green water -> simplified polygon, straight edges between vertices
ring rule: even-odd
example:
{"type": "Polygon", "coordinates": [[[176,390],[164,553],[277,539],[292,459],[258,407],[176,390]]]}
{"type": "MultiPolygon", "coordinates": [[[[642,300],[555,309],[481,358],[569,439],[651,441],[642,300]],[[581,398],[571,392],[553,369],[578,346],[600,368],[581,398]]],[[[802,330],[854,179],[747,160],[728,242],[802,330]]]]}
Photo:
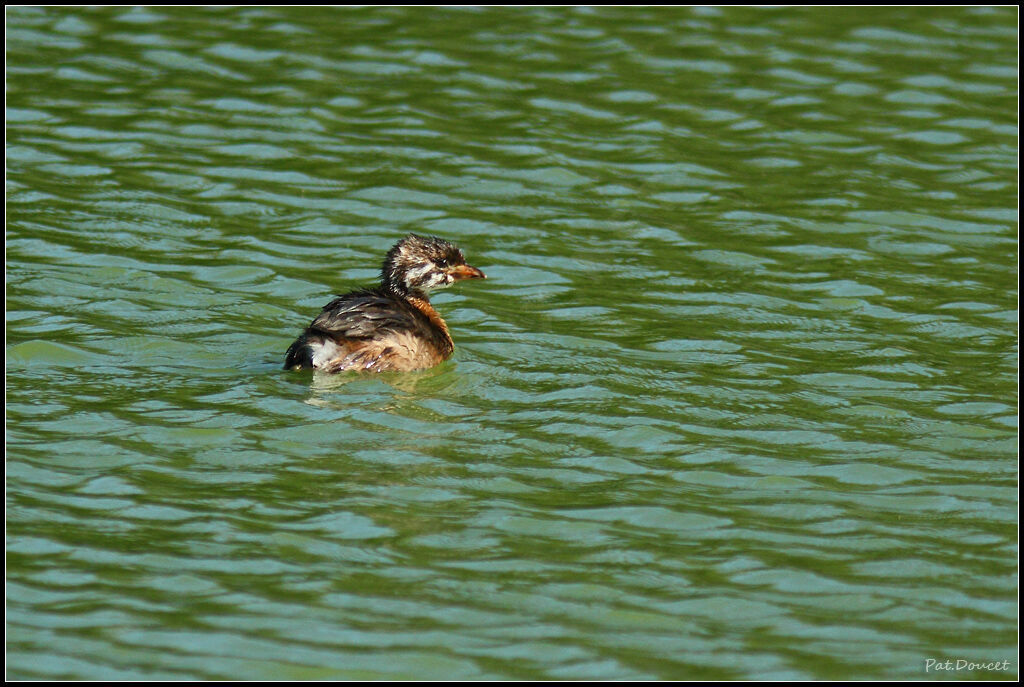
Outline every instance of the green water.
{"type": "Polygon", "coordinates": [[[246,679],[1017,679],[1017,8],[149,8],[7,9],[6,393],[7,677],[15,679],[246,679]],[[332,295],[373,281],[386,248],[410,230],[455,240],[490,279],[441,292],[435,299],[457,342],[453,360],[423,374],[321,377],[279,370],[286,347],[332,295]]]}

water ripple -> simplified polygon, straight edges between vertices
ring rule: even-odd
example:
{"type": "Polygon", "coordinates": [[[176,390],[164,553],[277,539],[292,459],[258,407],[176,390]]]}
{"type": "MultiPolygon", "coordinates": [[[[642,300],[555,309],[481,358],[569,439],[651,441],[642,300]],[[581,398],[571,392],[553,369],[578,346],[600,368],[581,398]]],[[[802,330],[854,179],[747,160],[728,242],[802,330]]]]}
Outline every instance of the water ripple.
{"type": "Polygon", "coordinates": [[[490,679],[927,679],[926,658],[1010,663],[1009,670],[956,671],[957,680],[1016,675],[1017,185],[1015,15],[1004,8],[740,8],[633,7],[99,8],[20,7],[8,11],[7,376],[8,672],[12,679],[490,679]],[[490,279],[436,297],[458,346],[451,363],[413,375],[323,376],[280,371],[283,349],[331,295],[374,280],[385,249],[409,230],[453,238],[490,279]]]}

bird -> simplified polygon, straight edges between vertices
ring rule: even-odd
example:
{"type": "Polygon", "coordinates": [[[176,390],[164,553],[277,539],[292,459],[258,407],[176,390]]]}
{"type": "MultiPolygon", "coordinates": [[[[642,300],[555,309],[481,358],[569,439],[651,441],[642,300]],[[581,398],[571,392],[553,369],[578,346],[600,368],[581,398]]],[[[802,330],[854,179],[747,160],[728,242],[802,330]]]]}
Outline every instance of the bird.
{"type": "Polygon", "coordinates": [[[431,368],[450,358],[455,348],[445,321],[429,302],[428,293],[459,281],[487,278],[481,270],[467,264],[463,252],[451,242],[438,237],[409,234],[393,245],[384,258],[379,286],[355,290],[332,299],[287,350],[284,365],[287,370],[310,369],[331,373],[353,370],[376,372],[396,371],[405,372],[431,368]]]}

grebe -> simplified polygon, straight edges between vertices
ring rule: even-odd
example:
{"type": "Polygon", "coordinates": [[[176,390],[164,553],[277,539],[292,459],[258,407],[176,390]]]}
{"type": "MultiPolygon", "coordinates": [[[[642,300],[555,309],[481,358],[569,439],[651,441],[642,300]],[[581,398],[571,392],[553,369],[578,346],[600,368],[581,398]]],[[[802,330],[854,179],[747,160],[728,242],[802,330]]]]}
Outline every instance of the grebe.
{"type": "Polygon", "coordinates": [[[429,291],[446,287],[459,280],[486,278],[482,271],[467,264],[461,250],[451,243],[436,237],[411,234],[396,243],[388,252],[383,264],[380,287],[357,290],[331,300],[286,352],[285,369],[314,369],[332,373],[348,370],[387,371],[411,371],[433,367],[451,357],[454,347],[446,323],[431,305],[427,295],[429,291]]]}

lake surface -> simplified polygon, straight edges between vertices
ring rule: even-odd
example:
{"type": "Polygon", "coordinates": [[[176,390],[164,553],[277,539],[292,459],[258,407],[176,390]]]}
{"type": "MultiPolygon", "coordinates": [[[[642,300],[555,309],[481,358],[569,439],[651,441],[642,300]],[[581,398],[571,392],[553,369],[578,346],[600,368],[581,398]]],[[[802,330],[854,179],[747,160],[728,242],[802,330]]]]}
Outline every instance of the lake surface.
{"type": "Polygon", "coordinates": [[[375,8],[19,8],[7,9],[6,483],[8,679],[460,679],[1016,679],[1018,637],[1017,8],[375,8]],[[490,279],[457,286],[434,297],[457,342],[453,360],[422,374],[332,377],[280,370],[285,348],[333,295],[374,281],[386,248],[411,230],[452,239],[490,279]]]}

